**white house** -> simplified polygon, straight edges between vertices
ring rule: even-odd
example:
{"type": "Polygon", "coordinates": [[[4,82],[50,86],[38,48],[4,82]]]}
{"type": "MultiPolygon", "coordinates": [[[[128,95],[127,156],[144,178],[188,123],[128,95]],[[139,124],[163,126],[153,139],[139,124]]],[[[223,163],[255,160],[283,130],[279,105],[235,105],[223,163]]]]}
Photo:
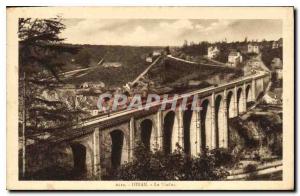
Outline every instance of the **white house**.
{"type": "Polygon", "coordinates": [[[89,110],[90,114],[93,116],[95,116],[99,114],[99,109],[97,108],[93,108],[89,110]]]}
{"type": "Polygon", "coordinates": [[[219,47],[214,46],[210,46],[209,48],[208,46],[208,53],[207,57],[210,59],[216,58],[219,54],[220,52],[221,51],[217,48],[219,47]]]}
{"type": "Polygon", "coordinates": [[[283,43],[283,39],[281,38],[276,41],[273,41],[272,46],[273,49],[277,48],[282,47],[283,43]]]}
{"type": "Polygon", "coordinates": [[[152,56],[155,57],[162,55],[161,54],[161,52],[159,51],[153,51],[152,56]]]}
{"type": "Polygon", "coordinates": [[[254,53],[259,54],[260,52],[260,48],[258,44],[256,43],[251,43],[249,44],[248,45],[248,53],[254,53]]]}
{"type": "Polygon", "coordinates": [[[148,57],[150,56],[146,57],[146,62],[151,63],[152,63],[153,60],[152,57],[148,57]]]}
{"type": "Polygon", "coordinates": [[[90,87],[90,84],[87,82],[85,82],[81,84],[80,87],[80,88],[84,88],[85,89],[90,87]]]}
{"type": "Polygon", "coordinates": [[[102,65],[104,67],[113,67],[118,68],[116,67],[120,67],[123,65],[119,62],[103,62],[102,65]]]}
{"type": "Polygon", "coordinates": [[[233,67],[235,67],[243,61],[243,60],[242,56],[240,52],[233,51],[231,52],[230,53],[228,57],[228,63],[233,67]]]}

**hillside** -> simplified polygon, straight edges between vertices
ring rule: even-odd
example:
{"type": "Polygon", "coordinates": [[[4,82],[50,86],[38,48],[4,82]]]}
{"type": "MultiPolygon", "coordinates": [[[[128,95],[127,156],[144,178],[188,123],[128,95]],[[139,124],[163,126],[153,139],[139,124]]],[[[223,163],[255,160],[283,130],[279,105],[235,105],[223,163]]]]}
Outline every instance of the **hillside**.
{"type": "Polygon", "coordinates": [[[170,56],[164,56],[154,65],[137,81],[130,85],[133,87],[135,92],[141,92],[146,91],[150,93],[156,93],[160,94],[167,93],[180,93],[189,91],[195,89],[204,88],[213,85],[217,85],[223,82],[226,82],[236,78],[240,77],[244,74],[240,69],[223,66],[212,64],[203,64],[191,62],[170,56]]]}
{"type": "MultiPolygon", "coordinates": [[[[203,59],[201,62],[195,63],[170,56],[161,56],[162,60],[159,61],[152,66],[143,77],[139,78],[136,84],[131,84],[131,82],[136,80],[140,74],[144,72],[152,62],[146,62],[146,58],[151,55],[155,51],[163,51],[162,47],[145,47],[123,46],[106,46],[82,45],[80,50],[90,59],[87,66],[79,65],[77,60],[78,56],[68,56],[69,62],[65,69],[64,75],[62,75],[64,82],[73,85],[79,86],[85,82],[98,83],[100,82],[105,84],[105,89],[113,89],[123,86],[128,83],[133,87],[132,89],[134,93],[139,93],[143,91],[151,92],[159,94],[177,92],[175,93],[185,92],[189,90],[202,88],[228,81],[243,75],[242,71],[239,69],[232,68],[203,59]]],[[[157,57],[152,57],[154,62],[157,57]]]]}
{"type": "Polygon", "coordinates": [[[79,72],[73,77],[65,78],[64,80],[65,82],[77,85],[86,82],[99,82],[101,81],[105,83],[105,85],[114,87],[117,86],[121,86],[132,80],[140,74],[150,63],[145,61],[146,57],[150,55],[154,51],[163,49],[160,47],[147,47],[125,46],[114,46],[92,45],[80,45],[80,51],[85,51],[85,53],[88,53],[89,62],[87,66],[77,63],[76,60],[77,56],[75,55],[65,54],[60,58],[64,58],[67,63],[67,65],[63,67],[63,72],[71,71],[77,69],[88,68],[79,72]],[[117,63],[121,66],[117,67],[102,66],[102,65],[111,63],[117,63]],[[100,63],[98,62],[103,61],[100,63]]]}

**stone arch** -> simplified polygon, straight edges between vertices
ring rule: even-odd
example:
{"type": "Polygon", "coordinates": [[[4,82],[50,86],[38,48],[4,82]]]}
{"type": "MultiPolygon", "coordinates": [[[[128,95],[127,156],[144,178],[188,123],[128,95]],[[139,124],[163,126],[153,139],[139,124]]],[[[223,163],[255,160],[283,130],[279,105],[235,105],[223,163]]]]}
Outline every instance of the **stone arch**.
{"type": "Polygon", "coordinates": [[[87,166],[86,162],[87,158],[87,149],[83,144],[77,143],[73,143],[69,146],[71,146],[73,156],[73,160],[74,164],[73,163],[74,168],[74,171],[76,175],[80,175],[86,173],[87,171],[87,166]]]}
{"type": "Polygon", "coordinates": [[[222,147],[224,147],[224,140],[225,128],[224,124],[226,119],[225,118],[224,104],[223,97],[220,95],[219,94],[216,98],[215,103],[215,113],[216,131],[216,146],[217,148],[222,147]]]}
{"type": "Polygon", "coordinates": [[[151,137],[153,133],[152,133],[153,128],[153,124],[151,120],[150,119],[146,119],[142,121],[140,125],[141,129],[141,133],[140,133],[141,135],[140,136],[142,144],[144,145],[146,149],[150,150],[151,146],[150,147],[151,143],[151,137]]]}
{"type": "Polygon", "coordinates": [[[237,113],[238,115],[242,113],[243,111],[243,92],[242,88],[238,88],[237,93],[237,113]]]}
{"type": "Polygon", "coordinates": [[[121,130],[117,129],[110,132],[111,142],[111,164],[112,168],[117,168],[121,165],[122,161],[122,156],[124,147],[125,139],[124,134],[121,130]]]}
{"type": "Polygon", "coordinates": [[[190,154],[191,152],[191,128],[193,112],[191,108],[191,105],[189,105],[188,107],[187,105],[187,110],[184,111],[183,116],[183,130],[184,138],[183,143],[184,151],[186,154],[190,154]]]}
{"type": "Polygon", "coordinates": [[[169,111],[164,118],[163,131],[163,150],[165,154],[168,154],[172,152],[172,140],[173,130],[175,118],[175,112],[173,111],[169,111]]]}
{"type": "Polygon", "coordinates": [[[227,95],[227,106],[228,118],[233,118],[235,115],[235,110],[234,99],[233,92],[231,91],[229,91],[227,95]]]}
{"type": "Polygon", "coordinates": [[[208,99],[204,99],[206,100],[202,101],[201,106],[202,109],[200,113],[201,123],[201,148],[203,149],[208,147],[210,150],[212,147],[212,141],[211,143],[212,132],[211,111],[211,107],[210,103],[208,99]]]}

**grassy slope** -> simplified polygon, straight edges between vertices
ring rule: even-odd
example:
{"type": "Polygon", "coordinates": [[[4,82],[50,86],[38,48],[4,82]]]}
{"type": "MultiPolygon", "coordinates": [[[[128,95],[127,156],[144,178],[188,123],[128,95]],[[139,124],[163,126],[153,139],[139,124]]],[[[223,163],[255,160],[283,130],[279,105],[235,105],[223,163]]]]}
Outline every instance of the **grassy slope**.
{"type": "MultiPolygon", "coordinates": [[[[81,77],[71,78],[65,81],[74,84],[79,84],[83,82],[95,82],[100,81],[104,82],[108,86],[121,86],[137,77],[149,64],[144,61],[147,55],[155,50],[162,48],[158,47],[146,47],[124,46],[106,46],[98,45],[100,46],[92,45],[82,45],[82,49],[88,50],[91,55],[91,66],[97,66],[81,77]],[[118,62],[122,63],[122,67],[116,68],[110,67],[106,68],[96,65],[102,57],[105,62],[118,62]]],[[[65,71],[69,71],[68,66],[73,70],[75,66],[72,64],[70,62],[65,71]]]]}

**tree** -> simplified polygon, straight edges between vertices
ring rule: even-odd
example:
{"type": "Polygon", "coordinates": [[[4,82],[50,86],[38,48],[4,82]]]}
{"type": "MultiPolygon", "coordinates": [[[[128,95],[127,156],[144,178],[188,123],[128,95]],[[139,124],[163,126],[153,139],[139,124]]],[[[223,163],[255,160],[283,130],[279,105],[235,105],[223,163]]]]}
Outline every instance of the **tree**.
{"type": "MultiPolygon", "coordinates": [[[[22,129],[19,130],[23,137],[23,164],[25,163],[25,156],[26,138],[31,138],[39,142],[39,136],[47,133],[51,133],[70,125],[75,116],[76,116],[81,112],[71,107],[65,102],[58,98],[59,92],[55,90],[64,84],[59,77],[59,72],[64,64],[59,58],[59,54],[64,52],[73,53],[77,53],[77,48],[63,44],[63,39],[58,36],[65,28],[60,18],[44,19],[20,18],[18,31],[19,41],[19,91],[20,109],[19,113],[21,121],[22,129]]],[[[25,169],[23,165],[23,174],[25,173],[25,169]]]]}
{"type": "Polygon", "coordinates": [[[81,49],[75,57],[76,63],[80,64],[82,66],[87,67],[89,66],[91,61],[91,57],[92,57],[90,53],[87,49],[82,49],[82,51],[81,49]]]}
{"type": "Polygon", "coordinates": [[[219,55],[216,58],[216,60],[221,62],[226,63],[228,60],[228,56],[230,52],[230,47],[231,49],[230,43],[220,42],[221,43],[217,43],[217,45],[220,51],[219,55]]]}
{"type": "Polygon", "coordinates": [[[272,61],[274,58],[278,58],[282,59],[283,54],[282,49],[282,47],[272,49],[271,47],[264,47],[261,51],[261,56],[262,60],[267,67],[271,70],[273,69],[271,65],[272,61]]]}
{"type": "Polygon", "coordinates": [[[218,180],[225,179],[228,173],[225,169],[226,167],[230,167],[237,162],[228,151],[222,150],[216,150],[209,152],[208,150],[204,150],[200,156],[192,157],[184,153],[182,148],[178,145],[176,150],[172,153],[168,155],[165,154],[161,151],[155,151],[153,152],[146,148],[140,143],[136,148],[134,154],[134,159],[133,161],[121,166],[118,170],[112,170],[108,176],[104,177],[104,179],[117,180],[141,180],[145,181],[154,180],[218,180]]]}
{"type": "Polygon", "coordinates": [[[186,40],[184,40],[183,47],[184,48],[188,46],[188,41],[186,40]]]}
{"type": "Polygon", "coordinates": [[[198,55],[202,56],[207,54],[207,50],[210,44],[208,42],[202,41],[204,42],[201,42],[197,44],[193,43],[192,45],[192,43],[189,45],[184,45],[181,49],[182,51],[185,55],[200,56],[198,55]]]}
{"type": "Polygon", "coordinates": [[[165,49],[165,54],[168,55],[172,52],[170,52],[170,47],[168,46],[166,46],[165,49]]]}

